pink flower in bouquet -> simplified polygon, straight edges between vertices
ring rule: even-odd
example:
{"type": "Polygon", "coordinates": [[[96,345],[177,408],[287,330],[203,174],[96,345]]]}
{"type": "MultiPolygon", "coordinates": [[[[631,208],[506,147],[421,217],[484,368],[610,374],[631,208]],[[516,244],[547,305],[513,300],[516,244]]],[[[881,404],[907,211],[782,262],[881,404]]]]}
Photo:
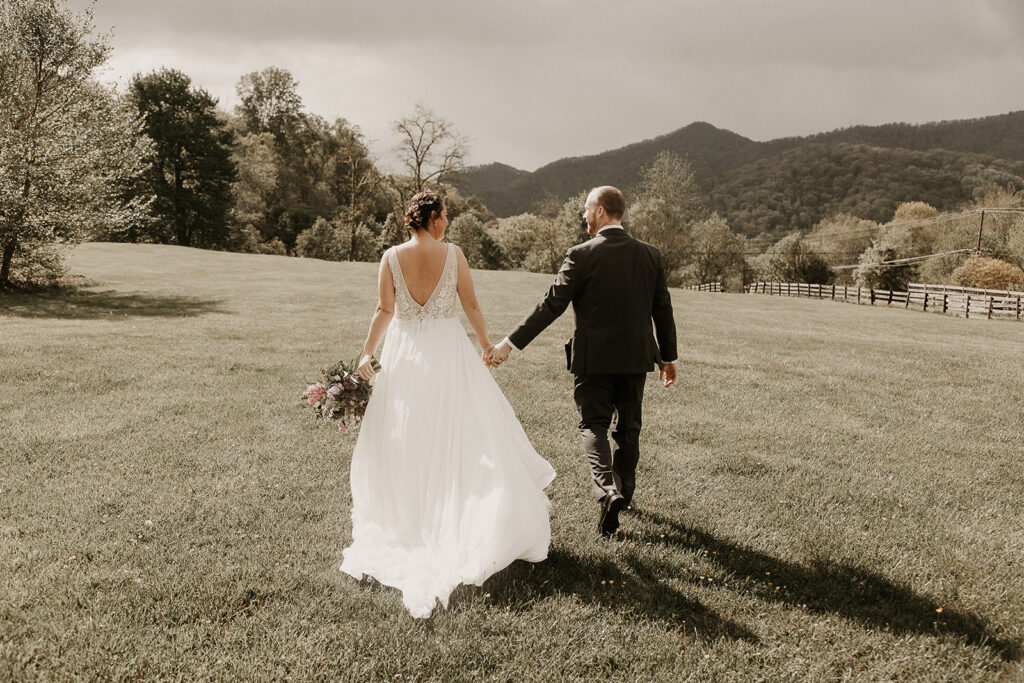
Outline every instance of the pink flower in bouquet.
{"type": "Polygon", "coordinates": [[[306,402],[310,405],[313,405],[325,397],[326,391],[322,384],[318,383],[308,387],[306,393],[308,397],[306,402]]]}
{"type": "Polygon", "coordinates": [[[327,390],[327,394],[332,397],[337,398],[341,394],[343,389],[339,384],[334,384],[327,390]]]}
{"type": "Polygon", "coordinates": [[[338,431],[341,432],[345,432],[347,431],[347,427],[343,421],[339,420],[337,424],[338,424],[338,431]]]}

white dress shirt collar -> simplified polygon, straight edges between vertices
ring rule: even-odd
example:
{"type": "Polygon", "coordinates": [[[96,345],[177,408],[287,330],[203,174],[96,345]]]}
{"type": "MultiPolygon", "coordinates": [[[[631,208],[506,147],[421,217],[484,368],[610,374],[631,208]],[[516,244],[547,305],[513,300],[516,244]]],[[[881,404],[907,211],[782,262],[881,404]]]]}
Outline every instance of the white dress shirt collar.
{"type": "Polygon", "coordinates": [[[618,224],[612,225],[607,225],[603,227],[599,230],[597,234],[599,235],[605,231],[611,229],[624,230],[623,226],[618,224]]]}

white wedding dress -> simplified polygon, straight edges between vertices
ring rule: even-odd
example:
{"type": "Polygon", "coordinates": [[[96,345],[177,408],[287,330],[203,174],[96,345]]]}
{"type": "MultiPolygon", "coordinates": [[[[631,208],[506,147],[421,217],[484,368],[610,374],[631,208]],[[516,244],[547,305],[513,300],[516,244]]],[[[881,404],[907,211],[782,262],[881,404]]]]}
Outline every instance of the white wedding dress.
{"type": "Polygon", "coordinates": [[[548,500],[543,490],[556,474],[550,465],[534,450],[513,411],[456,317],[457,256],[450,244],[442,276],[426,304],[419,306],[408,292],[394,248],[387,253],[396,293],[396,315],[387,332],[380,359],[381,367],[361,425],[351,464],[353,544],[345,550],[341,570],[360,580],[365,574],[402,592],[404,605],[414,617],[429,617],[438,600],[447,608],[449,594],[459,584],[479,584],[518,558],[534,562],[546,559],[550,536],[548,500]]]}

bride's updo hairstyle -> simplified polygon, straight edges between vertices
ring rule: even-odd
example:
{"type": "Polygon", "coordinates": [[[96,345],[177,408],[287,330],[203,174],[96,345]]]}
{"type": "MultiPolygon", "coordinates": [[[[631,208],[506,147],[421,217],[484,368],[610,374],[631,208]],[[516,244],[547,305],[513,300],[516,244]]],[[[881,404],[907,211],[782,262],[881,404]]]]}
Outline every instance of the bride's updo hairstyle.
{"type": "Polygon", "coordinates": [[[443,202],[439,194],[429,190],[425,190],[413,196],[405,212],[404,221],[405,226],[411,231],[427,230],[431,219],[441,216],[443,202]]]}

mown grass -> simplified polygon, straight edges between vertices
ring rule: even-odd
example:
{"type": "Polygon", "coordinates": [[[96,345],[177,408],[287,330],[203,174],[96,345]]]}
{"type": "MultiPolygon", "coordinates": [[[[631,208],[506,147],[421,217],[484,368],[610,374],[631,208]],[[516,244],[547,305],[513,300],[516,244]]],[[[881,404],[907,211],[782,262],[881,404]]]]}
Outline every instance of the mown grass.
{"type": "MultiPolygon", "coordinates": [[[[1024,593],[1022,433],[1024,326],[787,298],[673,292],[681,350],[681,382],[669,391],[649,382],[636,508],[615,540],[599,543],[561,345],[572,322],[568,316],[495,373],[537,448],[560,472],[550,489],[554,542],[547,562],[517,563],[479,587],[459,588],[448,609],[423,622],[407,616],[395,591],[349,578],[336,570],[350,535],[348,461],[355,437],[315,427],[297,397],[320,365],[358,352],[374,302],[375,266],[207,252],[163,246],[86,244],[74,252],[72,270],[88,279],[78,290],[4,295],[0,302],[0,678],[233,678],[734,680],[839,679],[990,680],[1021,675],[1024,593]]],[[[481,301],[496,339],[527,312],[549,284],[549,275],[476,273],[481,301]]]]}

